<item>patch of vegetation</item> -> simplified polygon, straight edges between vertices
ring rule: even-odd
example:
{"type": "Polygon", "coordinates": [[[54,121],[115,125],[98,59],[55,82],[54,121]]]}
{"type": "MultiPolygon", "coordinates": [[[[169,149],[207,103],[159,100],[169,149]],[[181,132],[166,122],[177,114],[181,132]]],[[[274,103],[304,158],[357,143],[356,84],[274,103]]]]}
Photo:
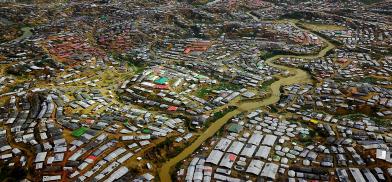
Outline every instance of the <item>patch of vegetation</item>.
{"type": "Polygon", "coordinates": [[[260,58],[264,60],[266,60],[276,55],[274,54],[270,51],[264,51],[260,54],[260,58]]]}
{"type": "Polygon", "coordinates": [[[282,15],[284,16],[279,17],[282,19],[310,19],[314,16],[313,13],[309,12],[305,12],[297,11],[299,12],[294,12],[290,13],[292,12],[282,15]]]}
{"type": "Polygon", "coordinates": [[[392,127],[392,121],[391,123],[390,119],[373,118],[373,119],[375,123],[376,124],[380,126],[387,127],[392,127]]]}
{"type": "Polygon", "coordinates": [[[343,44],[343,43],[333,39],[317,31],[313,30],[311,30],[305,26],[301,23],[296,23],[296,26],[300,27],[300,28],[308,30],[312,33],[317,35],[318,36],[323,38],[328,41],[337,46],[342,46],[343,44]]]}
{"type": "Polygon", "coordinates": [[[309,133],[308,135],[302,134],[301,133],[298,141],[298,142],[304,144],[302,145],[307,146],[314,143],[314,137],[316,137],[318,135],[317,132],[311,129],[310,128],[309,133]]]}
{"type": "Polygon", "coordinates": [[[132,68],[133,71],[137,74],[142,72],[146,66],[144,61],[138,58],[137,53],[135,52],[131,52],[126,54],[120,55],[122,54],[112,53],[111,55],[114,59],[119,61],[122,62],[126,62],[128,66],[132,68]]]}
{"type": "Polygon", "coordinates": [[[196,92],[196,96],[201,98],[205,98],[214,90],[231,90],[236,91],[242,88],[241,87],[240,85],[239,85],[227,82],[222,82],[218,84],[211,87],[204,87],[200,89],[196,92]]]}
{"type": "MultiPolygon", "coordinates": [[[[179,171],[181,168],[183,164],[182,162],[179,162],[175,165],[174,170],[171,171],[170,174],[172,180],[177,178],[177,173],[173,171],[179,171]]],[[[162,181],[161,179],[160,181],[162,181]]]]}
{"type": "Polygon", "coordinates": [[[201,88],[201,89],[197,91],[196,96],[202,98],[206,97],[207,95],[211,93],[211,89],[207,88],[201,88]]]}
{"type": "Polygon", "coordinates": [[[335,53],[335,49],[331,49],[329,50],[325,53],[325,57],[328,57],[330,55],[334,55],[335,53]]]}
{"type": "Polygon", "coordinates": [[[345,117],[345,118],[353,120],[359,119],[365,116],[364,114],[356,113],[354,114],[350,114],[343,116],[341,116],[341,118],[345,117]]]}
{"type": "Polygon", "coordinates": [[[372,46],[372,51],[376,52],[375,53],[371,55],[374,56],[375,59],[382,59],[387,56],[392,56],[392,48],[384,49],[386,50],[381,50],[380,47],[375,47],[373,48],[372,46]]]}
{"type": "MultiPolygon", "coordinates": [[[[225,128],[225,127],[221,127],[215,134],[216,137],[219,137],[217,138],[224,137],[222,136],[228,132],[224,132],[226,131],[225,128]]],[[[230,120],[233,118],[228,119],[230,120]]]]}
{"type": "Polygon", "coordinates": [[[128,63],[128,66],[131,67],[135,74],[139,74],[139,73],[143,72],[144,68],[144,66],[138,66],[131,63],[128,63]]]}
{"type": "Polygon", "coordinates": [[[213,113],[213,114],[207,121],[204,126],[207,128],[209,127],[211,123],[226,115],[228,113],[238,108],[237,106],[228,106],[228,107],[220,111],[213,113]]]}
{"type": "Polygon", "coordinates": [[[196,130],[196,128],[192,125],[192,121],[190,120],[185,120],[185,125],[187,129],[191,132],[195,132],[196,130]]]}
{"type": "Polygon", "coordinates": [[[191,3],[192,5],[197,7],[198,6],[204,5],[208,3],[210,0],[196,0],[191,3]]]}
{"type": "MultiPolygon", "coordinates": [[[[269,51],[260,55],[260,58],[264,60],[266,60],[275,56],[280,55],[297,56],[303,56],[304,54],[302,54],[290,51],[278,50],[269,50],[269,51]]],[[[307,56],[310,54],[305,54],[307,56]]]]}
{"type": "Polygon", "coordinates": [[[327,36],[319,32],[310,30],[312,31],[309,31],[317,35],[318,36],[322,37],[323,38],[328,41],[337,46],[342,46],[343,44],[342,42],[338,41],[327,36]]]}
{"type": "Polygon", "coordinates": [[[232,111],[238,108],[235,106],[228,106],[228,107],[221,111],[215,112],[212,117],[212,120],[216,120],[222,117],[227,114],[227,113],[232,111]]]}
{"type": "MultiPolygon", "coordinates": [[[[228,113],[238,108],[237,106],[229,106],[220,111],[218,111],[212,114],[212,116],[208,118],[205,122],[203,126],[206,128],[207,128],[214,122],[220,118],[224,116],[228,113]]],[[[193,132],[197,131],[197,128],[194,127],[196,126],[192,124],[192,119],[185,119],[185,125],[188,129],[188,130],[193,132]]]]}
{"type": "MultiPolygon", "coordinates": [[[[390,119],[386,119],[377,117],[371,117],[369,118],[374,121],[377,125],[385,127],[391,127],[392,125],[392,121],[391,123],[390,119]]],[[[370,117],[368,116],[367,115],[360,113],[354,113],[350,114],[337,117],[340,119],[345,118],[352,120],[359,120],[365,117],[370,117]]]]}
{"type": "Polygon", "coordinates": [[[308,29],[316,31],[327,30],[345,30],[346,28],[342,26],[330,24],[320,23],[322,22],[317,22],[313,21],[309,22],[300,21],[299,23],[301,24],[308,29]]]}
{"type": "Polygon", "coordinates": [[[19,167],[10,167],[6,165],[2,165],[2,166],[0,169],[0,181],[7,182],[20,181],[26,178],[27,174],[27,170],[23,168],[19,167]]]}
{"type": "Polygon", "coordinates": [[[364,82],[374,84],[378,83],[376,82],[378,81],[388,81],[385,79],[379,79],[372,77],[364,77],[366,78],[362,78],[361,81],[364,82]]]}
{"type": "Polygon", "coordinates": [[[26,74],[26,70],[29,69],[27,65],[15,65],[11,66],[7,68],[6,69],[6,73],[9,74],[17,76],[21,76],[26,74]]]}
{"type": "Polygon", "coordinates": [[[279,112],[277,111],[279,110],[275,107],[277,106],[272,105],[270,107],[269,105],[270,112],[275,113],[279,112]]]}
{"type": "Polygon", "coordinates": [[[368,5],[371,4],[382,2],[384,0],[358,0],[361,2],[368,5]]]}
{"type": "Polygon", "coordinates": [[[276,81],[277,80],[274,76],[273,78],[262,83],[261,88],[262,91],[266,91],[272,83],[276,81]]]}
{"type": "Polygon", "coordinates": [[[213,89],[218,90],[233,90],[235,91],[240,89],[241,87],[241,86],[236,84],[225,82],[221,82],[221,83],[213,87],[213,89]]]}
{"type": "MultiPolygon", "coordinates": [[[[186,146],[187,145],[174,145],[176,144],[175,139],[175,137],[169,137],[171,138],[167,138],[162,142],[158,143],[157,145],[148,150],[145,154],[145,158],[156,162],[162,163],[178,155],[186,146]]],[[[187,141],[185,142],[189,144],[189,142],[187,141]]]]}

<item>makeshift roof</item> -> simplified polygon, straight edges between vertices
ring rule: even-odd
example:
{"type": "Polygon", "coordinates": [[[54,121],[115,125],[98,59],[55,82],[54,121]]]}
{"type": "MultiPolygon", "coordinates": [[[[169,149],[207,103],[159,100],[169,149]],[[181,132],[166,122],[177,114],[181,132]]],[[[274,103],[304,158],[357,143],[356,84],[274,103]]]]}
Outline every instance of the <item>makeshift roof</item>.
{"type": "Polygon", "coordinates": [[[195,77],[198,79],[202,79],[207,78],[207,77],[203,75],[197,74],[195,77]]]}
{"type": "Polygon", "coordinates": [[[231,123],[228,128],[228,131],[231,132],[239,133],[243,128],[241,125],[233,123],[231,123]]]}
{"type": "Polygon", "coordinates": [[[166,84],[166,83],[169,79],[165,77],[162,77],[160,78],[156,80],[155,79],[155,83],[160,84],[166,84]]]}
{"type": "Polygon", "coordinates": [[[75,130],[72,132],[72,136],[76,137],[80,137],[81,136],[85,133],[87,132],[88,128],[84,127],[80,127],[80,128],[75,130]]]}
{"type": "Polygon", "coordinates": [[[171,111],[175,111],[179,108],[175,106],[171,106],[166,110],[171,111]]]}
{"type": "Polygon", "coordinates": [[[142,130],[142,133],[148,134],[152,133],[150,129],[146,129],[146,128],[142,130]]]}
{"type": "Polygon", "coordinates": [[[309,121],[315,124],[318,124],[319,122],[319,121],[315,119],[312,119],[309,121]]]}

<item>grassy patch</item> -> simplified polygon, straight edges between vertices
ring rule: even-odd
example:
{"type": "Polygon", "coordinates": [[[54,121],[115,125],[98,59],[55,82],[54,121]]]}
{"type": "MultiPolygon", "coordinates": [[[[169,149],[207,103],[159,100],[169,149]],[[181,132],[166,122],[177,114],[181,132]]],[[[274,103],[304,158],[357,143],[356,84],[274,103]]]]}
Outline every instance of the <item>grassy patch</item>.
{"type": "Polygon", "coordinates": [[[197,1],[193,1],[192,4],[194,6],[199,6],[207,4],[209,1],[210,0],[195,0],[197,1]]]}
{"type": "Polygon", "coordinates": [[[131,67],[135,74],[140,74],[138,73],[144,72],[142,71],[146,68],[143,66],[138,66],[132,63],[128,62],[128,66],[131,67]]]}
{"type": "Polygon", "coordinates": [[[260,55],[260,58],[264,60],[265,60],[274,56],[276,55],[269,51],[262,51],[260,55]]]}
{"type": "Polygon", "coordinates": [[[218,90],[233,90],[235,91],[240,89],[241,87],[242,86],[231,83],[223,82],[219,84],[218,85],[213,87],[213,89],[218,90]]]}
{"type": "Polygon", "coordinates": [[[201,89],[197,91],[196,96],[202,98],[206,97],[207,95],[211,93],[211,89],[207,88],[201,88],[201,89]]]}
{"type": "Polygon", "coordinates": [[[213,114],[208,120],[205,124],[204,126],[208,128],[212,122],[213,122],[224,116],[228,113],[238,108],[235,106],[228,106],[228,107],[220,111],[218,111],[214,113],[213,114]]]}
{"type": "Polygon", "coordinates": [[[334,31],[332,30],[345,30],[346,28],[342,26],[334,25],[325,24],[314,22],[309,23],[305,22],[301,22],[302,25],[307,29],[313,30],[315,31],[330,30],[334,31]]]}
{"type": "MultiPolygon", "coordinates": [[[[392,121],[391,123],[390,119],[387,119],[375,117],[370,117],[370,119],[374,121],[377,125],[385,127],[391,127],[392,125],[392,121]]],[[[340,119],[345,118],[356,121],[357,120],[359,120],[365,117],[369,117],[367,115],[359,113],[352,113],[354,114],[350,114],[338,117],[340,119]]]]}
{"type": "Polygon", "coordinates": [[[307,56],[310,54],[303,54],[290,51],[279,50],[277,49],[275,50],[266,51],[262,53],[261,53],[259,57],[264,60],[266,60],[275,56],[279,55],[296,56],[301,56],[305,55],[307,56]]]}
{"type": "Polygon", "coordinates": [[[128,66],[132,68],[132,69],[136,74],[142,72],[144,69],[146,65],[145,65],[144,61],[137,58],[137,54],[133,52],[124,55],[113,53],[111,54],[114,59],[119,61],[122,62],[126,62],[128,66]]]}
{"type": "Polygon", "coordinates": [[[242,86],[231,83],[226,82],[222,82],[218,84],[211,87],[204,87],[197,90],[195,95],[198,97],[202,98],[206,98],[213,90],[231,90],[236,91],[240,89],[241,87],[242,86]]]}
{"type": "Polygon", "coordinates": [[[276,81],[278,79],[274,78],[272,79],[271,79],[262,83],[261,88],[262,91],[266,91],[272,83],[276,81]]]}
{"type": "Polygon", "coordinates": [[[382,2],[384,0],[358,0],[361,2],[365,4],[370,4],[382,2]]]}
{"type": "Polygon", "coordinates": [[[373,118],[373,119],[375,123],[376,124],[380,126],[386,127],[390,127],[392,126],[392,122],[388,119],[373,118]]]}
{"type": "Polygon", "coordinates": [[[364,82],[374,84],[378,83],[376,82],[378,81],[388,81],[385,79],[379,79],[372,77],[364,77],[366,78],[362,78],[361,81],[364,82]]]}
{"type": "Polygon", "coordinates": [[[221,111],[215,112],[212,117],[212,120],[216,120],[222,117],[227,114],[227,113],[232,111],[236,109],[238,107],[233,106],[229,106],[229,107],[221,111]]]}
{"type": "Polygon", "coordinates": [[[193,139],[192,139],[188,141],[184,141],[184,144],[176,143],[175,141],[176,137],[170,137],[168,138],[167,138],[163,141],[159,143],[155,146],[148,150],[145,154],[145,158],[152,161],[160,163],[166,162],[167,161],[181,153],[187,146],[193,142],[193,139]]]}

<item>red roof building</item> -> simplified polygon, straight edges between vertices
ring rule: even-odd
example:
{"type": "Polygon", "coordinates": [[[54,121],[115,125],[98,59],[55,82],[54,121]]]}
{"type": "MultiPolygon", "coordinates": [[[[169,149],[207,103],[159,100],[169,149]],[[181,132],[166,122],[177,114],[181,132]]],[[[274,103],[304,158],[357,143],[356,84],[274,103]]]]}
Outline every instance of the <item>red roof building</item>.
{"type": "Polygon", "coordinates": [[[156,87],[154,88],[159,89],[168,89],[168,85],[164,85],[158,84],[154,86],[156,87]]]}
{"type": "Polygon", "coordinates": [[[167,110],[170,111],[176,111],[178,108],[179,107],[173,106],[169,106],[167,110]]]}

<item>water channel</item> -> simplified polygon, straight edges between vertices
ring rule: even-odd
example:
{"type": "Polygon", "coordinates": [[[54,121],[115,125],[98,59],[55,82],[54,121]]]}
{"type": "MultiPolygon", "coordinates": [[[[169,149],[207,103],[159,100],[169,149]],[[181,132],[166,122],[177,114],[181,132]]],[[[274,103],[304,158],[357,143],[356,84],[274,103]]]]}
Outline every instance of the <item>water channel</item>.
{"type": "Polygon", "coordinates": [[[313,81],[310,75],[306,71],[299,69],[276,64],[273,61],[283,57],[299,58],[310,59],[315,58],[324,57],[327,52],[335,47],[332,43],[324,39],[322,40],[327,43],[327,46],[316,55],[304,56],[277,55],[273,57],[266,60],[266,64],[272,67],[274,67],[282,70],[289,71],[292,76],[280,79],[274,82],[270,86],[271,92],[270,96],[260,101],[251,101],[243,102],[238,105],[237,104],[238,108],[228,113],[221,118],[217,120],[213,123],[190,145],[184,149],[181,153],[165,162],[159,171],[160,181],[164,182],[168,182],[172,181],[170,173],[176,164],[180,162],[185,159],[201,146],[206,140],[210,138],[219,130],[233,117],[241,113],[254,110],[261,107],[270,105],[275,103],[279,101],[281,93],[279,88],[282,86],[298,83],[309,83],[313,81]]]}

